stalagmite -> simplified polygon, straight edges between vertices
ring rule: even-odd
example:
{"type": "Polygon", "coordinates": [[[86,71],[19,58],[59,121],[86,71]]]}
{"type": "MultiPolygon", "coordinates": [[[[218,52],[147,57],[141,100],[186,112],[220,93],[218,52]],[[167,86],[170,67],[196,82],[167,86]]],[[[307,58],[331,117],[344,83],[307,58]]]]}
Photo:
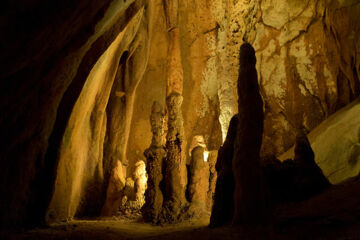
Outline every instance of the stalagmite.
{"type": "Polygon", "coordinates": [[[260,166],[260,151],[262,140],[264,118],[263,107],[263,102],[260,94],[255,65],[256,61],[255,52],[253,48],[250,44],[246,43],[240,47],[240,64],[238,82],[238,123],[235,143],[234,148],[234,157],[232,163],[232,168],[235,180],[234,203],[234,210],[233,223],[250,224],[256,224],[263,223],[265,219],[265,213],[264,198],[261,169],[260,166]]]}
{"type": "Polygon", "coordinates": [[[135,169],[133,175],[133,177],[135,184],[134,188],[135,186],[136,201],[139,201],[140,203],[144,203],[145,199],[144,198],[144,194],[146,190],[147,186],[146,166],[144,162],[145,161],[139,160],[135,165],[135,169]]]}
{"type": "Polygon", "coordinates": [[[206,209],[207,201],[207,196],[209,188],[209,179],[210,175],[209,170],[209,166],[208,162],[205,162],[204,155],[204,148],[200,146],[196,146],[192,151],[191,155],[190,172],[189,193],[190,209],[189,213],[193,216],[200,216],[205,213],[206,209]]]}
{"type": "Polygon", "coordinates": [[[160,183],[163,179],[162,168],[166,156],[166,152],[163,145],[164,143],[164,119],[165,121],[163,110],[160,104],[156,100],[153,104],[152,109],[150,120],[152,133],[153,133],[151,146],[144,153],[147,160],[146,167],[146,171],[148,174],[147,188],[145,192],[145,203],[142,209],[143,216],[145,221],[150,222],[157,223],[159,219],[158,219],[162,209],[163,201],[163,194],[160,188],[160,183]]]}
{"type": "Polygon", "coordinates": [[[231,222],[233,215],[233,203],[234,181],[234,176],[232,170],[232,164],[234,149],[234,144],[236,136],[236,132],[238,121],[238,116],[234,115],[230,121],[230,122],[226,138],[224,143],[219,149],[216,163],[215,167],[217,172],[216,188],[215,190],[214,201],[210,221],[210,227],[217,227],[231,222]]]}
{"type": "Polygon", "coordinates": [[[325,176],[324,176],[322,171],[316,163],[315,160],[315,155],[312,149],[308,139],[304,131],[299,129],[296,136],[296,140],[294,152],[294,162],[297,167],[297,174],[292,175],[294,187],[293,196],[299,199],[303,199],[313,195],[322,191],[331,185],[325,176]]]}
{"type": "Polygon", "coordinates": [[[185,196],[186,182],[187,178],[186,171],[186,163],[183,154],[183,149],[182,145],[183,141],[183,119],[181,113],[182,96],[177,93],[173,93],[167,97],[168,119],[168,131],[166,139],[166,144],[167,156],[165,166],[165,200],[163,212],[163,220],[166,222],[171,222],[178,221],[183,209],[187,202],[185,196]]]}
{"type": "Polygon", "coordinates": [[[169,222],[179,221],[183,210],[187,203],[185,196],[185,192],[187,180],[185,156],[185,145],[183,129],[183,120],[181,107],[183,99],[182,95],[183,87],[183,69],[181,59],[181,54],[178,24],[178,0],[164,0],[164,8],[169,37],[169,45],[167,63],[167,77],[166,100],[168,119],[168,131],[166,139],[166,144],[167,156],[165,166],[165,192],[164,205],[162,215],[162,221],[169,222]]]}

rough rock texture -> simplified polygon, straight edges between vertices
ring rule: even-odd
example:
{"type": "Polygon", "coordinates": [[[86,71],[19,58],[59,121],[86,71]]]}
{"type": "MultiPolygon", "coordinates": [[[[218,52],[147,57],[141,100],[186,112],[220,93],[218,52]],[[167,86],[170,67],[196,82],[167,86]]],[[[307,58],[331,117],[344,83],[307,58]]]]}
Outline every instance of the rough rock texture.
{"type": "MultiPolygon", "coordinates": [[[[267,0],[263,1],[256,0],[248,1],[198,0],[200,1],[185,0],[178,3],[178,24],[183,72],[183,110],[186,147],[188,153],[193,136],[203,135],[209,150],[218,149],[221,144],[221,134],[224,141],[231,116],[237,113],[237,102],[236,83],[238,76],[238,50],[244,38],[253,45],[256,51],[258,78],[265,108],[264,136],[262,150],[262,155],[277,155],[289,149],[295,142],[295,133],[297,128],[302,125],[309,131],[359,94],[357,87],[359,83],[359,46],[358,41],[360,32],[359,3],[353,0],[340,1],[336,0],[327,1],[323,0],[299,1],[282,0],[278,1],[267,0]]],[[[156,99],[163,104],[164,100],[158,95],[166,93],[166,71],[169,42],[168,29],[162,3],[158,2],[158,14],[156,20],[157,31],[154,35],[154,45],[149,63],[149,71],[145,73],[144,80],[138,88],[143,100],[136,99],[134,114],[136,118],[131,127],[132,134],[129,140],[128,157],[133,162],[137,161],[151,140],[147,119],[141,112],[151,109],[152,101],[156,99]]],[[[187,164],[191,156],[187,154],[187,164]]]]}
{"type": "Polygon", "coordinates": [[[209,180],[209,187],[207,199],[207,208],[210,212],[211,210],[213,205],[215,192],[217,178],[216,163],[218,155],[218,151],[214,150],[212,151],[210,151],[208,156],[209,170],[210,175],[209,180]]]}
{"type": "Polygon", "coordinates": [[[262,174],[260,166],[260,151],[262,140],[264,119],[263,106],[263,102],[260,93],[255,66],[256,62],[255,52],[253,48],[250,44],[246,43],[240,47],[240,61],[238,85],[238,122],[234,147],[234,154],[232,162],[232,169],[235,181],[234,198],[234,210],[233,223],[252,224],[263,223],[265,220],[265,202],[263,189],[262,174]]]}
{"type": "MultiPolygon", "coordinates": [[[[360,142],[360,120],[358,116],[360,115],[360,99],[358,98],[349,105],[343,108],[331,116],[312,131],[308,135],[312,148],[315,154],[315,161],[329,181],[334,184],[342,182],[347,179],[358,175],[360,171],[360,154],[359,150],[360,142]]],[[[284,160],[289,158],[293,158],[294,154],[294,147],[287,152],[279,157],[280,160],[284,160]]]]}
{"type": "Polygon", "coordinates": [[[164,146],[164,120],[165,118],[163,110],[160,104],[156,100],[153,104],[151,113],[150,120],[151,129],[153,134],[151,146],[144,153],[147,160],[146,163],[146,171],[148,174],[147,189],[145,193],[145,203],[142,209],[143,217],[145,221],[150,222],[157,223],[159,219],[159,215],[162,211],[163,199],[163,193],[160,184],[163,179],[163,167],[166,156],[166,152],[164,146]]]}
{"type": "MultiPolygon", "coordinates": [[[[359,94],[359,47],[358,40],[360,36],[359,12],[360,6],[359,2],[351,0],[345,1],[332,0],[332,1],[317,0],[311,1],[267,0],[265,1],[214,1],[210,9],[216,14],[219,25],[217,36],[217,40],[214,45],[216,49],[218,71],[218,79],[232,87],[237,78],[236,72],[237,68],[238,50],[243,38],[252,44],[256,50],[258,77],[265,106],[264,142],[262,148],[262,155],[282,153],[295,143],[295,131],[301,124],[309,131],[315,127],[330,115],[353,99],[359,94]]],[[[222,110],[232,113],[236,113],[236,93],[232,94],[230,90],[224,91],[225,101],[219,93],[220,107],[223,103],[228,106],[222,110]],[[225,103],[230,99],[233,104],[225,103]]],[[[226,115],[221,112],[221,117],[226,115]]]]}
{"type": "Polygon", "coordinates": [[[190,204],[189,211],[192,216],[200,216],[206,212],[207,208],[207,202],[209,187],[210,172],[209,171],[209,164],[205,160],[204,152],[204,148],[200,146],[193,148],[191,155],[192,159],[190,165],[190,181],[188,185],[189,196],[189,200],[190,204]]]}
{"type": "Polygon", "coordinates": [[[165,165],[165,192],[163,209],[162,214],[162,221],[167,222],[172,222],[180,220],[182,213],[187,202],[185,197],[185,193],[187,181],[187,174],[185,154],[185,144],[182,109],[183,95],[183,69],[181,57],[180,39],[178,25],[178,0],[164,0],[164,8],[169,38],[169,44],[167,61],[166,84],[167,128],[168,126],[166,138],[166,149],[167,153],[165,165]]]}
{"type": "MultiPolygon", "coordinates": [[[[216,26],[215,22],[210,19],[209,9],[205,1],[184,1],[179,1],[178,23],[182,64],[184,77],[183,78],[183,100],[182,109],[184,121],[184,152],[188,165],[190,162],[191,143],[194,136],[199,135],[203,136],[209,150],[217,150],[220,146],[222,142],[221,138],[221,126],[218,119],[219,111],[217,93],[217,80],[209,75],[205,70],[207,65],[213,64],[216,57],[209,49],[208,39],[216,40],[214,38],[216,31],[206,32],[216,26]]],[[[131,128],[132,133],[129,140],[129,147],[127,153],[130,161],[135,161],[140,158],[142,153],[151,141],[151,136],[147,118],[142,112],[150,111],[154,99],[165,106],[166,82],[166,70],[170,39],[164,11],[164,7],[160,1],[156,0],[158,9],[158,14],[156,19],[154,19],[157,29],[153,34],[153,45],[148,67],[149,71],[146,72],[143,80],[138,87],[138,92],[141,99],[137,98],[135,103],[134,118],[131,128]]]]}
{"type": "Polygon", "coordinates": [[[210,227],[217,227],[223,225],[232,221],[234,208],[233,206],[234,198],[234,194],[233,196],[235,186],[234,177],[232,170],[232,164],[234,149],[234,145],[237,132],[238,119],[238,115],[234,115],[230,122],[229,129],[224,143],[219,149],[216,163],[215,167],[217,172],[217,178],[214,199],[210,221],[210,227]]]}
{"type": "Polygon", "coordinates": [[[168,130],[166,138],[166,149],[165,174],[165,190],[162,219],[166,222],[172,222],[180,220],[183,209],[187,203],[185,196],[185,192],[187,183],[186,164],[184,156],[183,141],[183,120],[181,112],[182,98],[180,94],[174,92],[167,97],[168,123],[168,130]]]}

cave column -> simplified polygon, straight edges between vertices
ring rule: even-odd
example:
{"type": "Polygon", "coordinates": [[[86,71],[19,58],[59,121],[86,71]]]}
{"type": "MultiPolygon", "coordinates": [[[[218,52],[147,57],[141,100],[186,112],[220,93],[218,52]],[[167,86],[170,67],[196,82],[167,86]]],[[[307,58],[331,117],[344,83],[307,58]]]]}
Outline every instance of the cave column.
{"type": "Polygon", "coordinates": [[[151,222],[155,224],[158,222],[160,213],[161,213],[163,202],[163,194],[160,188],[160,183],[163,179],[162,167],[166,157],[166,152],[164,146],[164,129],[165,117],[162,106],[158,102],[154,101],[151,114],[150,120],[152,133],[153,133],[151,146],[145,150],[144,154],[147,160],[146,165],[146,171],[148,174],[147,188],[145,192],[145,203],[142,209],[142,213],[145,221],[147,222],[151,222]]]}
{"type": "Polygon", "coordinates": [[[187,201],[185,197],[186,181],[187,181],[185,155],[182,111],[181,109],[183,98],[182,94],[183,90],[183,69],[181,59],[181,53],[178,24],[178,0],[164,0],[164,7],[169,37],[169,44],[167,64],[167,81],[166,100],[168,119],[168,130],[166,138],[166,143],[167,157],[165,165],[165,194],[163,214],[164,221],[170,222],[178,220],[182,210],[187,201]]]}

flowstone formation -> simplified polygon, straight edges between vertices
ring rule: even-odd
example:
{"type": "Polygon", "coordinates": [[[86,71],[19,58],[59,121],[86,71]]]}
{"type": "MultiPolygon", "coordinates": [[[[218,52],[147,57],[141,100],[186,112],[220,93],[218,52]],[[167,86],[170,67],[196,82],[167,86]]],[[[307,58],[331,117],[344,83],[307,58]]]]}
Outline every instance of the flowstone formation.
{"type": "Polygon", "coordinates": [[[259,89],[257,74],[255,66],[256,62],[255,51],[250,44],[246,43],[240,47],[240,63],[238,83],[238,122],[236,138],[234,148],[234,156],[232,166],[235,181],[234,202],[234,212],[233,223],[252,224],[263,223],[265,216],[264,195],[263,191],[261,170],[260,165],[260,150],[262,141],[263,127],[264,121],[263,104],[259,89]]]}
{"type": "Polygon", "coordinates": [[[210,177],[209,166],[208,162],[205,162],[205,158],[204,154],[205,148],[198,146],[193,149],[191,154],[190,173],[190,180],[188,190],[189,194],[189,198],[190,204],[188,212],[190,216],[195,217],[203,215],[207,209],[207,202],[209,187],[209,181],[210,177]]]}
{"type": "Polygon", "coordinates": [[[121,204],[122,199],[124,195],[123,194],[123,190],[126,184],[126,181],[123,172],[123,167],[121,163],[121,161],[117,161],[115,168],[113,168],[109,182],[109,187],[108,185],[106,196],[106,200],[101,212],[102,217],[103,216],[110,216],[116,214],[116,213],[118,209],[117,209],[121,204]]]}
{"type": "Polygon", "coordinates": [[[162,217],[164,222],[173,222],[181,220],[182,213],[187,203],[185,196],[186,182],[187,179],[186,174],[186,163],[183,154],[184,149],[182,148],[184,132],[183,131],[183,120],[181,112],[181,108],[183,97],[178,93],[174,92],[167,97],[166,101],[168,112],[168,130],[166,138],[166,148],[167,152],[165,166],[165,190],[164,203],[162,217]]]}
{"type": "Polygon", "coordinates": [[[234,176],[232,170],[232,164],[234,149],[234,145],[236,136],[238,121],[238,116],[234,115],[230,121],[230,122],[226,138],[224,144],[220,148],[218,152],[217,159],[215,167],[217,172],[216,189],[215,187],[214,201],[210,221],[210,227],[218,227],[231,222],[233,215],[233,203],[234,181],[234,176]]]}
{"type": "Polygon", "coordinates": [[[145,221],[150,222],[157,223],[162,209],[163,201],[163,193],[160,188],[160,184],[163,179],[163,166],[166,156],[166,152],[164,146],[164,124],[165,118],[163,110],[160,104],[156,100],[153,104],[152,109],[150,120],[151,128],[153,134],[151,146],[144,153],[147,160],[146,166],[146,170],[148,174],[147,189],[145,192],[145,203],[142,209],[143,217],[145,221]]]}

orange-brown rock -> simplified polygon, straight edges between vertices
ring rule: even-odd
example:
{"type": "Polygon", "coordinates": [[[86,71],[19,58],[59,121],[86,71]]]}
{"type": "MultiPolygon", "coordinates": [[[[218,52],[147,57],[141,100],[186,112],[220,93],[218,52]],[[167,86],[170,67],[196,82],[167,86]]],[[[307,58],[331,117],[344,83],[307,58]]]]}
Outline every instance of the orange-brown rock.
{"type": "Polygon", "coordinates": [[[184,150],[182,146],[184,133],[183,132],[183,121],[181,109],[183,97],[178,93],[174,92],[168,96],[166,100],[168,113],[168,131],[166,137],[166,160],[164,165],[165,167],[165,188],[163,209],[162,216],[162,221],[169,222],[173,222],[181,220],[184,208],[187,204],[187,201],[185,197],[186,183],[187,185],[186,162],[184,157],[184,150]]]}
{"type": "Polygon", "coordinates": [[[117,161],[117,165],[116,166],[112,171],[112,176],[111,176],[107,190],[106,196],[106,200],[101,212],[102,217],[103,216],[109,216],[114,215],[117,213],[118,209],[121,205],[121,202],[124,196],[124,195],[123,191],[126,184],[125,177],[123,173],[123,169],[122,165],[120,161],[117,161]]]}
{"type": "Polygon", "coordinates": [[[164,146],[164,120],[165,118],[163,110],[160,104],[156,100],[153,104],[150,118],[150,122],[151,128],[153,135],[151,145],[144,153],[146,160],[146,172],[148,173],[147,188],[145,192],[145,203],[142,209],[143,219],[148,222],[158,223],[160,215],[163,205],[163,193],[160,184],[163,180],[163,165],[165,164],[166,156],[166,152],[164,146]]]}
{"type": "Polygon", "coordinates": [[[191,156],[191,161],[189,169],[190,169],[190,179],[188,187],[190,207],[189,205],[189,214],[194,217],[203,215],[207,209],[207,201],[209,189],[209,180],[210,178],[209,165],[204,155],[204,148],[200,146],[196,146],[192,151],[191,156]]]}

